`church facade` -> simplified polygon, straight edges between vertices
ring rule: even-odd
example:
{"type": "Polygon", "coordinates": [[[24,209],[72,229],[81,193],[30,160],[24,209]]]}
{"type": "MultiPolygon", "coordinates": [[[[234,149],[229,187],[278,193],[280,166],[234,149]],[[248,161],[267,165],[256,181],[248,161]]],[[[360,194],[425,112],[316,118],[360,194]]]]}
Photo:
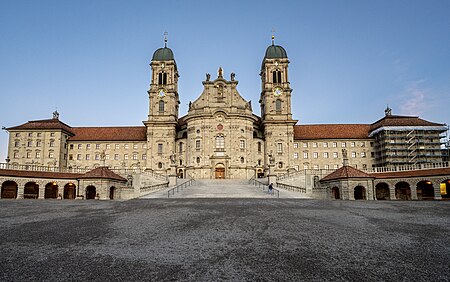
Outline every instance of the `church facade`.
{"type": "Polygon", "coordinates": [[[148,170],[161,174],[175,173],[180,177],[189,177],[201,179],[244,179],[267,176],[270,163],[273,170],[269,173],[280,175],[292,171],[311,169],[335,170],[342,166],[344,155],[348,157],[350,166],[364,170],[376,167],[400,166],[442,162],[445,154],[441,147],[445,140],[448,127],[443,124],[426,121],[418,117],[393,115],[388,108],[383,118],[371,124],[336,124],[302,125],[292,118],[292,105],[293,91],[290,86],[289,75],[289,60],[285,48],[274,44],[274,40],[266,50],[261,67],[261,91],[259,103],[261,116],[254,115],[251,102],[246,100],[237,90],[238,82],[232,72],[227,78],[220,67],[215,78],[208,74],[203,82],[204,90],[195,101],[190,102],[187,115],[179,117],[180,94],[178,90],[179,75],[173,51],[166,46],[155,51],[150,64],[152,73],[148,92],[149,110],[148,117],[143,126],[125,127],[72,127],[59,120],[59,115],[56,111],[52,119],[30,121],[21,125],[8,128],[9,142],[7,162],[12,165],[31,165],[90,170],[97,167],[107,166],[114,170],[125,168],[148,170]]]}

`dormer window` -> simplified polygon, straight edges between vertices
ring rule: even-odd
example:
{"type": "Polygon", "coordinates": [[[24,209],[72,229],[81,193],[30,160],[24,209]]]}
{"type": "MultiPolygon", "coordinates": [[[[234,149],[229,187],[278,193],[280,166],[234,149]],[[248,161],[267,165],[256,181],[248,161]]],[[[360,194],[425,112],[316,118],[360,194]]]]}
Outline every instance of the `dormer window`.
{"type": "Polygon", "coordinates": [[[273,83],[282,83],[281,76],[281,71],[277,70],[276,70],[272,72],[272,75],[273,83]]]}
{"type": "Polygon", "coordinates": [[[159,72],[158,79],[158,84],[161,85],[166,85],[167,83],[167,73],[161,72],[160,74],[159,72]]]}

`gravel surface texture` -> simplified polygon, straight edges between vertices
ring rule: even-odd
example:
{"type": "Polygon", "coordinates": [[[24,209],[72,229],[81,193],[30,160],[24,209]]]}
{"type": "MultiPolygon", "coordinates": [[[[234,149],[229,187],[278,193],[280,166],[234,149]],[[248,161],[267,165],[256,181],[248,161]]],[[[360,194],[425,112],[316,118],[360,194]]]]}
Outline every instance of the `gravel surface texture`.
{"type": "Polygon", "coordinates": [[[450,202],[329,201],[278,199],[146,199],[121,202],[111,201],[0,200],[0,281],[226,281],[450,281],[450,202]]]}

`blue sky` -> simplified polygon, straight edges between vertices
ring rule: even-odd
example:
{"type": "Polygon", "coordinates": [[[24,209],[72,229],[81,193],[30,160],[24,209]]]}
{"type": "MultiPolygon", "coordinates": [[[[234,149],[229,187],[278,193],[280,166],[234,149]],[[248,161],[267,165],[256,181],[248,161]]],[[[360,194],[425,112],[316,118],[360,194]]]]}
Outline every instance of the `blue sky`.
{"type": "MultiPolygon", "coordinates": [[[[293,115],[301,124],[322,123],[371,123],[382,117],[388,103],[394,114],[418,115],[427,120],[449,124],[450,117],[450,0],[402,1],[398,0],[382,1],[351,0],[331,1],[211,1],[134,1],[92,0],[68,1],[1,0],[0,5],[0,103],[2,110],[0,125],[8,127],[18,125],[30,120],[50,118],[56,106],[61,115],[59,119],[73,126],[141,125],[148,115],[148,90],[150,79],[149,62],[154,51],[163,45],[163,32],[169,32],[168,45],[174,52],[180,74],[179,91],[181,102],[180,116],[186,113],[188,103],[200,95],[205,73],[211,73],[214,79],[219,65],[223,68],[226,76],[235,71],[240,94],[247,100],[252,100],[254,111],[259,115],[260,67],[266,49],[270,44],[271,29],[275,28],[276,42],[287,50],[290,61],[290,79],[293,90],[293,115]]],[[[0,161],[6,157],[7,134],[3,130],[0,134],[0,161]]]]}

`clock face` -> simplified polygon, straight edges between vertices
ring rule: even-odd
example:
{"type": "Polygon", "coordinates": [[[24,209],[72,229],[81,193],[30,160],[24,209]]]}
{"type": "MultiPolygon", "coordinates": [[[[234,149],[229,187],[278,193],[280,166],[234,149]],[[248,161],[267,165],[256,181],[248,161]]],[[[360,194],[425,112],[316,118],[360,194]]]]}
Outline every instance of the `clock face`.
{"type": "Polygon", "coordinates": [[[163,97],[167,94],[166,93],[164,89],[160,89],[158,93],[159,97],[163,97]]]}
{"type": "Polygon", "coordinates": [[[283,91],[281,88],[277,87],[278,88],[275,88],[273,92],[275,97],[276,95],[277,97],[281,95],[282,95],[283,91]]]}

